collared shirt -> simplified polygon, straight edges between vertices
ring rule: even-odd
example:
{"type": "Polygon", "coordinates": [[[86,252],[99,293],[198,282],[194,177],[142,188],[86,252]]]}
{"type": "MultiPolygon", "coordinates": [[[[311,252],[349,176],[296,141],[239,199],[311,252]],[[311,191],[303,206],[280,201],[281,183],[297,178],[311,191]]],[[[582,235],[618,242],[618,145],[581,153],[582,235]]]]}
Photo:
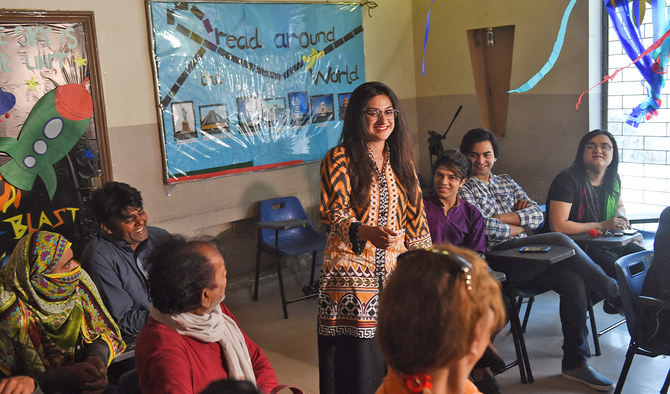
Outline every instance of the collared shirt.
{"type": "Polygon", "coordinates": [[[433,244],[447,243],[472,249],[480,253],[485,253],[486,249],[486,241],[483,217],[477,208],[466,201],[457,198],[456,205],[449,210],[445,216],[443,210],[444,204],[435,193],[424,197],[424,206],[433,244]]]}
{"type": "Polygon", "coordinates": [[[119,327],[124,339],[131,339],[137,335],[146,322],[149,315],[150,302],[148,292],[147,279],[143,271],[147,272],[146,259],[161,237],[168,235],[168,231],[155,227],[147,227],[148,239],[140,243],[134,251],[128,244],[123,241],[112,238],[106,234],[102,233],[87,246],[82,257],[83,268],[89,273],[100,293],[102,300],[119,327]],[[143,263],[141,268],[139,261],[143,263]]]}
{"type": "Polygon", "coordinates": [[[484,217],[485,228],[487,239],[487,247],[490,248],[515,237],[526,237],[525,233],[516,236],[509,225],[491,216],[513,212],[520,216],[520,226],[526,229],[536,229],[544,219],[541,209],[536,202],[530,199],[524,191],[510,176],[505,174],[499,175],[490,174],[489,182],[487,183],[474,176],[470,177],[459,190],[459,196],[466,201],[476,206],[484,217]],[[520,200],[526,200],[531,206],[514,212],[514,204],[520,200]]]}

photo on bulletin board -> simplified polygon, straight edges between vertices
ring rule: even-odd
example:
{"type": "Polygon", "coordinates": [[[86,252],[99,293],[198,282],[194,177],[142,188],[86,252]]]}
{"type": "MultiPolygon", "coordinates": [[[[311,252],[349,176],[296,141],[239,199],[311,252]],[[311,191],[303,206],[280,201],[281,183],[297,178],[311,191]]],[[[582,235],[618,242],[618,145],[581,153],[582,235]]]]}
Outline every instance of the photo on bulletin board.
{"type": "Polygon", "coordinates": [[[194,140],[198,138],[198,134],[195,128],[195,115],[193,102],[180,102],[172,103],[173,125],[174,134],[173,135],[174,140],[180,142],[186,142],[194,140]]]}
{"type": "Polygon", "coordinates": [[[145,0],[150,32],[150,45],[164,166],[164,182],[173,183],[265,170],[320,160],[339,140],[343,123],[340,115],[342,94],[348,94],[365,81],[362,11],[360,3],[274,3],[207,1],[182,2],[145,0]]]}
{"type": "Polygon", "coordinates": [[[290,106],[290,121],[292,125],[296,126],[300,126],[304,125],[308,122],[309,118],[309,107],[307,97],[307,92],[292,92],[288,94],[290,106]]]}
{"type": "Polygon", "coordinates": [[[344,93],[338,94],[338,99],[339,107],[338,111],[340,120],[344,120],[345,115],[350,96],[351,96],[352,92],[348,92],[350,93],[344,93]]]}
{"type": "Polygon", "coordinates": [[[92,12],[3,10],[0,15],[0,137],[0,259],[10,255],[17,242],[24,236],[40,229],[60,233],[72,242],[74,254],[78,257],[87,241],[96,236],[99,228],[88,207],[91,191],[100,186],[102,182],[112,179],[100,69],[97,54],[94,16],[92,12]]]}
{"type": "Polygon", "coordinates": [[[277,98],[267,99],[263,100],[263,118],[265,126],[278,129],[287,125],[288,115],[286,105],[286,99],[282,97],[277,98]]]}
{"type": "Polygon", "coordinates": [[[237,97],[237,106],[239,123],[241,130],[245,134],[249,134],[258,132],[261,126],[260,118],[261,114],[261,106],[258,98],[253,96],[249,97],[237,97]]]}
{"type": "Polygon", "coordinates": [[[208,105],[199,107],[200,111],[200,117],[201,121],[200,126],[203,135],[212,137],[213,136],[224,136],[229,135],[230,129],[228,121],[228,110],[226,104],[218,104],[214,105],[208,105]]]}
{"type": "Polygon", "coordinates": [[[319,123],[329,121],[333,119],[334,110],[333,109],[333,94],[329,94],[325,95],[311,96],[312,119],[312,123],[319,123]]]}

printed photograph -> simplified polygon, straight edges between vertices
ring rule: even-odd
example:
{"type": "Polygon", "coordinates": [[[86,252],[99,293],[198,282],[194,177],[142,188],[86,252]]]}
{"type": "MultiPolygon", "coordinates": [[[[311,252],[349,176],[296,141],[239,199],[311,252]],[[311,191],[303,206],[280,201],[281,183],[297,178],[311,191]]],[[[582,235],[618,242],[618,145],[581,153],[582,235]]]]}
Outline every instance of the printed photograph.
{"type": "Polygon", "coordinates": [[[349,93],[344,93],[338,94],[338,101],[339,107],[338,111],[340,120],[344,120],[346,110],[351,92],[349,93]]]}
{"type": "Polygon", "coordinates": [[[255,133],[259,131],[261,126],[261,109],[260,100],[255,96],[250,96],[246,97],[240,97],[236,98],[237,103],[239,127],[241,133],[255,133]]]}
{"type": "Polygon", "coordinates": [[[334,102],[332,93],[325,95],[321,95],[311,96],[312,119],[312,123],[320,123],[330,121],[334,119],[334,102]]]}
{"type": "Polygon", "coordinates": [[[220,137],[224,136],[230,133],[230,130],[228,118],[228,108],[226,104],[218,104],[214,105],[199,106],[200,116],[200,128],[202,133],[206,136],[210,135],[220,137]]]}
{"type": "Polygon", "coordinates": [[[262,116],[265,127],[278,128],[286,124],[288,119],[287,117],[286,98],[281,97],[279,98],[265,99],[262,104],[263,104],[262,116]]]}
{"type": "Polygon", "coordinates": [[[174,141],[185,141],[195,139],[199,136],[196,129],[194,105],[192,101],[187,102],[176,102],[171,105],[173,119],[174,133],[174,141]]]}
{"type": "Polygon", "coordinates": [[[288,94],[289,102],[289,121],[291,125],[303,125],[307,123],[309,119],[309,104],[307,98],[307,92],[292,92],[288,94]]]}

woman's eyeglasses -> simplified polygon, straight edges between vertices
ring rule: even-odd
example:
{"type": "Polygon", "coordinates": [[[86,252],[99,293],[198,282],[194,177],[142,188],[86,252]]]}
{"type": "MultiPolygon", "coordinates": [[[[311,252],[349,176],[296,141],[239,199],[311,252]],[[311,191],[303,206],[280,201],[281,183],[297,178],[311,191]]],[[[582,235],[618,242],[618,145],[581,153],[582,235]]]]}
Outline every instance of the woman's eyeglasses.
{"type": "Polygon", "coordinates": [[[382,110],[375,108],[370,108],[365,111],[363,111],[367,116],[373,119],[379,119],[382,113],[383,113],[387,120],[393,120],[399,113],[399,109],[391,108],[382,111],[382,110]]]}
{"type": "Polygon", "coordinates": [[[605,143],[598,144],[594,143],[585,143],[585,148],[589,150],[594,150],[598,148],[598,147],[603,151],[608,151],[612,149],[612,145],[605,143]]]}

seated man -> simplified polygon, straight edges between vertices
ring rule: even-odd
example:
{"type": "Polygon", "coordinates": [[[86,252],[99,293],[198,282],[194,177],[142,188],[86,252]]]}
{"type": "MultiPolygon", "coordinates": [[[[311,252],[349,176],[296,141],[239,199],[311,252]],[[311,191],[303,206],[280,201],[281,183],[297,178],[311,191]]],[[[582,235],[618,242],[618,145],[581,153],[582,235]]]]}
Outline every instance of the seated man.
{"type": "Polygon", "coordinates": [[[261,349],[241,331],[231,313],[223,303],[226,284],[226,269],[224,260],[213,241],[187,241],[181,237],[175,236],[158,245],[149,257],[149,290],[152,301],[151,316],[137,339],[135,353],[141,391],[148,393],[200,393],[212,382],[223,379],[245,380],[254,383],[263,392],[268,393],[278,385],[273,368],[261,349]]]}
{"type": "Polygon", "coordinates": [[[566,235],[558,233],[550,233],[527,236],[526,231],[535,229],[543,220],[543,215],[538,205],[528,197],[521,187],[507,175],[495,175],[490,172],[499,154],[497,139],[489,130],[473,129],[464,135],[460,147],[461,152],[470,157],[472,164],[472,175],[465,183],[459,193],[461,198],[478,207],[484,218],[488,249],[498,250],[518,248],[525,245],[541,244],[570,247],[575,250],[575,256],[550,266],[522,287],[537,293],[552,290],[560,294],[560,306],[559,311],[564,339],[562,365],[563,377],[583,383],[594,389],[606,391],[613,389],[613,382],[599,373],[586,363],[589,352],[587,340],[588,330],[586,324],[587,290],[601,298],[613,300],[619,299],[617,284],[566,235]]]}
{"type": "Polygon", "coordinates": [[[148,269],[146,265],[146,258],[161,237],[169,235],[164,229],[147,226],[147,215],[144,210],[142,198],[138,190],[125,183],[107,182],[99,189],[93,192],[91,201],[93,212],[101,227],[98,237],[87,246],[82,256],[83,267],[89,274],[98,288],[105,305],[121,330],[124,340],[132,342],[146,322],[149,315],[150,304],[146,282],[148,269]]]}
{"type": "Polygon", "coordinates": [[[476,207],[458,197],[458,190],[467,180],[471,165],[468,158],[456,150],[450,149],[441,154],[433,165],[433,180],[434,192],[424,198],[424,206],[433,244],[439,244],[446,243],[469,248],[481,254],[485,254],[486,240],[482,215],[476,207]]]}

